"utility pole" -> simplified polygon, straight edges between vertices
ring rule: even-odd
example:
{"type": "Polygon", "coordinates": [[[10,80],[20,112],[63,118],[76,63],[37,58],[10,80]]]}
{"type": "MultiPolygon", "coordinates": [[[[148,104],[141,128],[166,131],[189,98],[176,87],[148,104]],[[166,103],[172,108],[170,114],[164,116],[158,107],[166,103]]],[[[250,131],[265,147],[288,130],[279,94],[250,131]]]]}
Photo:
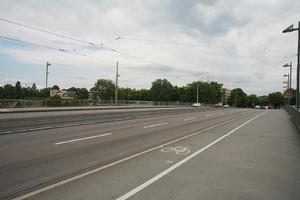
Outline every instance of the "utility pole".
{"type": "Polygon", "coordinates": [[[290,71],[289,82],[290,80],[289,85],[289,89],[290,87],[289,94],[289,98],[290,96],[289,100],[289,104],[291,107],[292,101],[292,63],[290,60],[290,71]]]}
{"type": "Polygon", "coordinates": [[[52,65],[48,62],[46,64],[46,92],[48,89],[48,73],[49,75],[48,67],[52,65]]]}
{"type": "Polygon", "coordinates": [[[197,83],[197,103],[199,103],[199,80],[197,83]]]}
{"type": "Polygon", "coordinates": [[[116,77],[115,92],[115,103],[117,106],[118,102],[118,77],[120,77],[120,75],[118,73],[118,62],[117,60],[116,69],[116,77]]]}

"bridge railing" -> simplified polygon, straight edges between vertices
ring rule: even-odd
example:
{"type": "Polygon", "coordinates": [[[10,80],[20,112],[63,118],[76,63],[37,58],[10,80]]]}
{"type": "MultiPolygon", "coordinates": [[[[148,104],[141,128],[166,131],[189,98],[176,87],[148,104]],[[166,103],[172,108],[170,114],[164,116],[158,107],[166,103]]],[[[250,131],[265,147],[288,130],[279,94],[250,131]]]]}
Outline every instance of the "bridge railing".
{"type": "Polygon", "coordinates": [[[17,108],[40,107],[63,107],[96,106],[189,106],[193,103],[174,102],[162,101],[136,101],[120,100],[116,103],[115,101],[111,100],[79,100],[61,99],[55,100],[57,99],[0,99],[0,108],[17,108]]]}
{"type": "Polygon", "coordinates": [[[295,106],[291,106],[287,105],[288,106],[285,106],[286,111],[291,115],[292,120],[300,132],[300,111],[299,107],[298,110],[295,106]]]}

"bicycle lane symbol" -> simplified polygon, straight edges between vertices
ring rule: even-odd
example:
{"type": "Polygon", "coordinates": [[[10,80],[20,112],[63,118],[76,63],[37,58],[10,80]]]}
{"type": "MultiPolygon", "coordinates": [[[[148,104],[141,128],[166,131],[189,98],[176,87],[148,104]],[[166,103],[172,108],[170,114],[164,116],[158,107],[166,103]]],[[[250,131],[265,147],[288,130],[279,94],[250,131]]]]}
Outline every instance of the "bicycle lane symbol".
{"type": "Polygon", "coordinates": [[[165,147],[160,150],[163,152],[173,152],[173,151],[178,155],[185,155],[190,153],[190,151],[189,147],[177,146],[175,147],[165,147]]]}

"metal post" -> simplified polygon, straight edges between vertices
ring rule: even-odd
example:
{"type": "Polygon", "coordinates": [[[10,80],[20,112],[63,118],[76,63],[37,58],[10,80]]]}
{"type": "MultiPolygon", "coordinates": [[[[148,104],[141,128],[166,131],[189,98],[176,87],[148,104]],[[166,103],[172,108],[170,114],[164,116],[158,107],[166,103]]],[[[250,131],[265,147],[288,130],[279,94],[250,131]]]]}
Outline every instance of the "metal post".
{"type": "Polygon", "coordinates": [[[117,60],[116,71],[116,77],[115,92],[115,103],[117,106],[118,102],[118,78],[120,75],[118,73],[118,62],[117,60]]]}
{"type": "Polygon", "coordinates": [[[46,91],[48,87],[48,62],[46,65],[46,91]]]}
{"type": "Polygon", "coordinates": [[[289,84],[290,88],[289,94],[290,100],[289,99],[290,103],[289,101],[290,106],[292,103],[292,62],[290,62],[290,86],[289,84]]]}
{"type": "Polygon", "coordinates": [[[300,20],[298,23],[298,45],[297,60],[297,82],[296,97],[296,107],[298,110],[299,106],[299,69],[300,57],[299,53],[300,55],[300,29],[299,31],[300,27],[300,20]]]}
{"type": "Polygon", "coordinates": [[[49,75],[48,67],[52,65],[48,62],[46,64],[46,92],[48,89],[48,73],[49,75]]]}
{"type": "Polygon", "coordinates": [[[199,82],[197,82],[197,103],[199,103],[199,82]]]}
{"type": "Polygon", "coordinates": [[[288,94],[287,103],[289,106],[290,98],[290,94],[289,96],[290,92],[290,74],[288,74],[287,88],[288,94]]]}

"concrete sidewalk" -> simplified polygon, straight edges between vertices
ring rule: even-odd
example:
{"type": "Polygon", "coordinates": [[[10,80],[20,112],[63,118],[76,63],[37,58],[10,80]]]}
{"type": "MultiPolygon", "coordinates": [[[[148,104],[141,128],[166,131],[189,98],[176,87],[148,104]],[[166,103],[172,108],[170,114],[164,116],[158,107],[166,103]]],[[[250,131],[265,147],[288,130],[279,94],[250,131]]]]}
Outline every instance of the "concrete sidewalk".
{"type": "Polygon", "coordinates": [[[202,199],[208,199],[221,200],[226,199],[237,200],[242,199],[289,200],[300,200],[300,136],[285,110],[270,110],[269,112],[238,130],[223,140],[202,153],[186,164],[159,180],[131,198],[129,199],[191,199],[195,200],[202,199]]]}

